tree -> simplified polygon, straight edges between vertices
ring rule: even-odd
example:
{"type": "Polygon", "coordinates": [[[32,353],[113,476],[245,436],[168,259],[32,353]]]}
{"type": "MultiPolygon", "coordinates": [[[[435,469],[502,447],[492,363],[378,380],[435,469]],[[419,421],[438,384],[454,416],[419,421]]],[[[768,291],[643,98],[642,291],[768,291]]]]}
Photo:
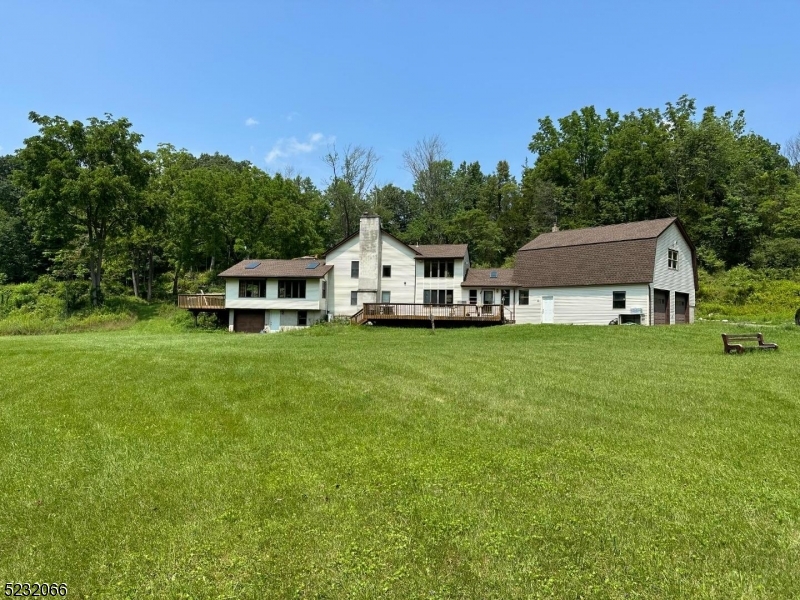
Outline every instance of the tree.
{"type": "Polygon", "coordinates": [[[360,216],[367,206],[367,195],[374,182],[376,166],[379,158],[372,148],[355,145],[347,145],[340,155],[334,143],[323,159],[333,172],[325,195],[330,207],[331,216],[334,222],[331,232],[335,240],[342,239],[353,233],[358,227],[360,216]]]}
{"type": "Polygon", "coordinates": [[[783,154],[790,162],[795,173],[800,176],[800,132],[787,141],[784,148],[783,154]]]}
{"type": "Polygon", "coordinates": [[[80,246],[88,266],[91,285],[91,302],[96,307],[102,300],[103,261],[109,240],[122,232],[137,199],[146,187],[150,170],[145,155],[138,149],[142,136],[131,131],[131,123],[126,119],[116,119],[107,114],[104,119],[90,118],[87,124],[77,121],[69,122],[61,117],[47,117],[31,112],[28,118],[39,127],[39,134],[25,140],[25,147],[18,152],[21,168],[15,174],[15,180],[26,192],[21,202],[34,230],[35,238],[40,240],[58,238],[71,242],[82,239],[80,246]]]}
{"type": "Polygon", "coordinates": [[[15,283],[32,280],[44,272],[42,250],[33,242],[31,227],[25,218],[20,205],[20,200],[23,195],[23,191],[12,182],[12,175],[19,167],[19,162],[14,156],[0,156],[0,279],[15,283]]]}

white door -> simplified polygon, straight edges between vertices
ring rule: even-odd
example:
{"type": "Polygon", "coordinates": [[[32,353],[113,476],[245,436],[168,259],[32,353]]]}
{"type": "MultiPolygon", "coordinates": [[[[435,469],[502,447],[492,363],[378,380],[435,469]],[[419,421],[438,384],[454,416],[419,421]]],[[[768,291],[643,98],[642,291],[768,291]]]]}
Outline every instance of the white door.
{"type": "Polygon", "coordinates": [[[276,332],[280,330],[280,310],[270,310],[270,332],[276,332]]]}
{"type": "Polygon", "coordinates": [[[554,300],[553,296],[542,296],[542,323],[554,323],[554,300]]]}

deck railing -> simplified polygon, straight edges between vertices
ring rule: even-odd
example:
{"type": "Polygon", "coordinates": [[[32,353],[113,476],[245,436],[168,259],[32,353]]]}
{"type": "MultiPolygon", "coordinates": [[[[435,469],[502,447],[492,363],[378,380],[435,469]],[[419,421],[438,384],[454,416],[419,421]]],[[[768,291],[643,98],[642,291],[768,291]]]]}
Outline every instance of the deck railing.
{"type": "Polygon", "coordinates": [[[363,308],[363,315],[362,320],[432,320],[489,321],[503,321],[503,305],[486,305],[454,304],[450,305],[430,304],[396,303],[364,303],[363,308]]]}
{"type": "Polygon", "coordinates": [[[225,294],[218,294],[178,294],[178,307],[191,310],[221,310],[225,308],[225,294]]]}

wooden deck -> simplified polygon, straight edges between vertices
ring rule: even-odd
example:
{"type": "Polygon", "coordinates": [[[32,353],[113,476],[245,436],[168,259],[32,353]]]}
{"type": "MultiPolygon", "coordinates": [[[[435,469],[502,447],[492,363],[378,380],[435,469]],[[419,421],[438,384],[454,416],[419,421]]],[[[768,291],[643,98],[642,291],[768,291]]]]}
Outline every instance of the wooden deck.
{"type": "Polygon", "coordinates": [[[178,294],[178,307],[193,311],[209,311],[224,310],[225,306],[225,294],[178,294]]]}
{"type": "Polygon", "coordinates": [[[465,304],[441,305],[437,304],[365,303],[362,310],[352,316],[351,322],[359,324],[369,321],[374,322],[398,322],[403,321],[444,322],[460,322],[464,324],[483,324],[492,323],[499,324],[504,322],[504,313],[502,305],[484,305],[480,306],[465,304]]]}

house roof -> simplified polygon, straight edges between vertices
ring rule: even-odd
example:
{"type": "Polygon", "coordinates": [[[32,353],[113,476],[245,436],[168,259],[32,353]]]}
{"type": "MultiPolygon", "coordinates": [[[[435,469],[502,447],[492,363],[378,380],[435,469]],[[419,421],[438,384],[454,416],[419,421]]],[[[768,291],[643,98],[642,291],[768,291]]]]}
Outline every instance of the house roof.
{"type": "Polygon", "coordinates": [[[467,254],[468,244],[440,244],[438,245],[414,245],[409,247],[419,253],[421,258],[462,258],[467,254]]]}
{"type": "Polygon", "coordinates": [[[675,223],[691,248],[696,288],[697,279],[695,250],[680,221],[674,217],[648,221],[548,233],[542,234],[521,248],[517,254],[514,272],[514,282],[523,287],[560,287],[594,285],[648,283],[653,282],[657,239],[671,224],[675,223]]]}
{"type": "Polygon", "coordinates": [[[266,260],[252,259],[244,260],[240,262],[219,274],[220,277],[243,278],[274,278],[278,277],[297,278],[320,278],[333,268],[333,265],[328,265],[321,259],[313,259],[274,260],[270,259],[266,260]],[[315,268],[308,268],[312,264],[316,264],[315,268]],[[248,265],[254,267],[248,269],[248,265]]]}
{"type": "MultiPolygon", "coordinates": [[[[348,236],[339,242],[327,249],[321,256],[326,256],[330,253],[344,244],[349,241],[358,236],[360,232],[360,230],[348,236]]],[[[409,248],[416,253],[419,254],[419,253],[415,248],[417,247],[410,246],[398,238],[387,231],[381,227],[381,234],[389,237],[395,240],[401,244],[409,248]]]]}
{"type": "Polygon", "coordinates": [[[568,230],[541,234],[519,250],[529,250],[614,242],[632,240],[652,239],[657,237],[677,219],[672,217],[660,219],[572,230],[568,230]]]}
{"type": "Polygon", "coordinates": [[[467,273],[466,280],[460,285],[463,287],[489,287],[493,288],[502,287],[519,287],[513,280],[514,273],[514,269],[478,269],[470,268],[467,273]],[[492,272],[496,274],[496,277],[491,277],[492,272]]]}

